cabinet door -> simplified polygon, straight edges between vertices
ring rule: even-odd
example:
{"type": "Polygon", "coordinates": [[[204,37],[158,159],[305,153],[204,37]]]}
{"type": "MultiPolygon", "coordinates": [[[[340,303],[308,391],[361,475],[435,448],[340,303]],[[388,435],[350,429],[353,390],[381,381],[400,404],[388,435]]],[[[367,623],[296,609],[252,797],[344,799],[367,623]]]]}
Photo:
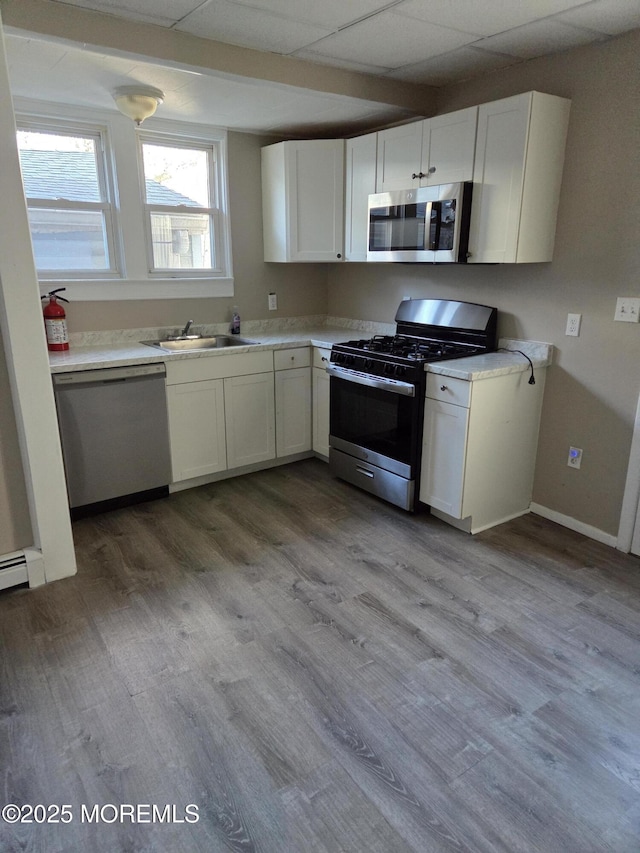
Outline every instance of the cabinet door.
{"type": "Polygon", "coordinates": [[[420,186],[420,181],[417,175],[421,170],[421,158],[423,126],[424,122],[419,121],[381,131],[378,134],[376,192],[383,192],[408,189],[420,186]],[[411,177],[416,173],[416,178],[411,177]]]}
{"type": "Polygon", "coordinates": [[[453,183],[473,180],[473,175],[478,109],[476,106],[435,117],[424,122],[423,137],[422,172],[427,176],[421,180],[421,186],[453,183]]]}
{"type": "Polygon", "coordinates": [[[469,412],[467,408],[426,398],[423,438],[420,497],[422,502],[442,511],[455,518],[462,518],[462,508],[469,412]]]}
{"type": "Polygon", "coordinates": [[[173,483],[225,470],[227,466],[225,438],[225,422],[223,388],[223,380],[213,380],[170,385],[166,388],[168,412],[173,483]]]}
{"type": "Polygon", "coordinates": [[[329,389],[330,377],[323,368],[313,368],[313,450],[323,456],[328,457],[329,453],[329,437],[330,421],[329,414],[330,398],[329,389]]]}
{"type": "Polygon", "coordinates": [[[311,371],[309,367],[289,369],[275,372],[276,416],[276,446],[277,456],[281,457],[311,450],[311,371]]]}
{"type": "Polygon", "coordinates": [[[520,263],[552,261],[570,107],[570,100],[537,92],[529,92],[480,106],[478,116],[478,132],[474,174],[474,195],[472,204],[469,247],[471,263],[520,263]]]}
{"type": "Polygon", "coordinates": [[[274,383],[273,373],[258,374],[224,379],[225,416],[227,440],[227,456],[228,468],[233,468],[269,460],[275,458],[275,428],[274,383]]]}
{"type": "Polygon", "coordinates": [[[285,141],[262,149],[262,180],[263,202],[264,261],[285,262],[323,262],[340,260],[343,255],[344,223],[344,140],[326,140],[285,141]]]}
{"type": "Polygon", "coordinates": [[[529,116],[530,94],[526,94],[479,106],[478,133],[474,177],[474,193],[472,203],[469,248],[471,263],[502,263],[515,261],[519,228],[529,116]]]}
{"type": "Polygon", "coordinates": [[[368,195],[376,192],[376,168],[377,134],[373,133],[346,141],[345,243],[345,261],[366,261],[369,229],[368,214],[368,195]]]}

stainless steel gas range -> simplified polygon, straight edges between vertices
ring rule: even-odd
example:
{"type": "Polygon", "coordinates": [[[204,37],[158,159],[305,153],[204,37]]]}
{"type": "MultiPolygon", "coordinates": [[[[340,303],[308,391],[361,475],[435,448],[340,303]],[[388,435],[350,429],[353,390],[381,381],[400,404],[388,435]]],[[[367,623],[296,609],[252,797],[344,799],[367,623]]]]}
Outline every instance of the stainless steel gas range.
{"type": "Polygon", "coordinates": [[[406,510],[416,510],[418,493],[424,405],[425,365],[432,362],[486,353],[496,349],[497,309],[473,303],[431,299],[412,299],[401,302],[396,314],[396,334],[388,336],[377,335],[368,340],[355,340],[333,346],[327,371],[330,376],[330,469],[335,475],[406,510]]]}

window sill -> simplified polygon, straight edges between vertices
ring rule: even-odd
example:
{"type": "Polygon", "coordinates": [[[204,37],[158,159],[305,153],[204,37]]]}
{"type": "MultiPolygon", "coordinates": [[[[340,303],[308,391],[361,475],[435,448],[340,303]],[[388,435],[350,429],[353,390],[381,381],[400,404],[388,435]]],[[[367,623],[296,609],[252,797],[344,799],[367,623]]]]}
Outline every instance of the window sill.
{"type": "Polygon", "coordinates": [[[168,279],[160,279],[138,281],[130,280],[40,280],[40,292],[45,294],[55,287],[64,286],[66,289],[63,295],[71,301],[102,301],[174,299],[219,297],[234,296],[234,278],[198,279],[168,279]]]}

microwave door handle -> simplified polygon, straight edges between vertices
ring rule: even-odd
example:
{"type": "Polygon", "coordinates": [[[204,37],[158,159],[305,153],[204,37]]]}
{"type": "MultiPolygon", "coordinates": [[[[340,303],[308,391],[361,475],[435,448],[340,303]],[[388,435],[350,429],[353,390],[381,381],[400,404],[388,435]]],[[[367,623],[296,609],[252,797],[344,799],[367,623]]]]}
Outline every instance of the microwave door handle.
{"type": "Polygon", "coordinates": [[[432,210],[433,203],[430,201],[426,203],[425,212],[424,238],[423,243],[423,249],[428,250],[430,247],[429,243],[430,231],[430,224],[431,220],[432,210]]]}
{"type": "MultiPolygon", "coordinates": [[[[435,213],[435,231],[433,240],[429,244],[428,248],[433,251],[438,251],[440,244],[441,223],[442,213],[442,206],[440,202],[434,202],[432,206],[433,213],[435,213]]],[[[431,233],[431,228],[429,228],[429,236],[431,233]]]]}

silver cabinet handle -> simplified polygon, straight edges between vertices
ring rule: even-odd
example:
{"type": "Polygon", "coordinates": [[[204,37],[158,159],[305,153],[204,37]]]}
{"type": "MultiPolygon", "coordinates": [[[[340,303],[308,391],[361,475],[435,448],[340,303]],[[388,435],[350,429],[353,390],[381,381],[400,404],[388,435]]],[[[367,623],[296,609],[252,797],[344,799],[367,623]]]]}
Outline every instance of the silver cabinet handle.
{"type": "Polygon", "coordinates": [[[436,168],[435,166],[431,166],[428,171],[428,174],[433,174],[436,172],[436,168]]]}
{"type": "Polygon", "coordinates": [[[440,388],[441,391],[445,391],[448,390],[448,386],[444,385],[441,385],[440,388]]]}

